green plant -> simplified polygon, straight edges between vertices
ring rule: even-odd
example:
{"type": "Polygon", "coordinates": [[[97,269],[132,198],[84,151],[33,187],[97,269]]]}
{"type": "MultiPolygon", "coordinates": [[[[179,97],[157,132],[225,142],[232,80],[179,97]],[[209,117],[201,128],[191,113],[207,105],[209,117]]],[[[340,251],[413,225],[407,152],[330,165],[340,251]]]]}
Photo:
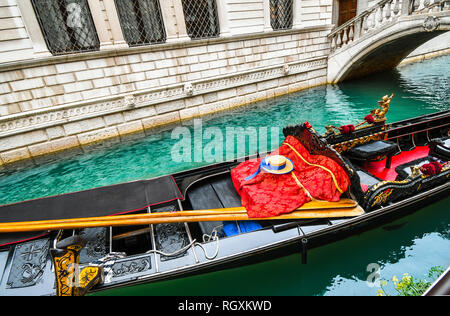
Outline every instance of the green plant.
{"type": "MultiPolygon", "coordinates": [[[[408,273],[404,273],[400,281],[395,275],[392,279],[393,285],[396,291],[398,296],[419,296],[423,294],[432,284],[445,270],[442,266],[435,266],[430,269],[428,273],[428,279],[415,280],[413,276],[409,275],[408,273]]],[[[389,283],[385,280],[381,280],[381,288],[377,292],[377,296],[392,296],[383,288],[389,283]]]]}

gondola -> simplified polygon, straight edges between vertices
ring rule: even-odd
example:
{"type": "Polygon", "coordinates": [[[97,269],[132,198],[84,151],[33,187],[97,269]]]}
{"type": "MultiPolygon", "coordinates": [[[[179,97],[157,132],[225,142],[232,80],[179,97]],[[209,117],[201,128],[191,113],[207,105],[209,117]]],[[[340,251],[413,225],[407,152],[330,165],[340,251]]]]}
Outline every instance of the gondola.
{"type": "Polygon", "coordinates": [[[325,134],[319,135],[308,122],[284,128],[283,133],[298,140],[310,154],[329,157],[345,171],[350,183],[338,202],[310,201],[293,213],[264,218],[247,218],[242,206],[242,199],[232,179],[232,171],[244,162],[266,157],[268,153],[248,156],[244,159],[225,162],[156,178],[125,183],[0,206],[0,296],[31,295],[72,296],[184,276],[242,265],[301,251],[303,263],[307,263],[307,250],[322,245],[402,216],[447,196],[450,190],[450,109],[393,123],[386,123],[386,116],[392,96],[384,96],[378,106],[357,125],[327,126],[325,134]]]}

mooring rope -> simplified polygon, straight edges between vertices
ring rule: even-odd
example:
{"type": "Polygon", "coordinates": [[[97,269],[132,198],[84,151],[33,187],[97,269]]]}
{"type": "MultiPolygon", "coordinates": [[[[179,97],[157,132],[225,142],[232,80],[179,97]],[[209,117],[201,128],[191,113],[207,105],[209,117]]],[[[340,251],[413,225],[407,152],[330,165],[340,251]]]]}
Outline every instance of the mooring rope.
{"type": "Polygon", "coordinates": [[[157,250],[153,250],[153,249],[146,252],[147,254],[151,253],[155,253],[168,257],[175,256],[186,251],[191,247],[196,246],[200,247],[203,251],[205,256],[208,260],[212,260],[216,257],[217,257],[219,249],[219,236],[217,235],[216,226],[212,231],[211,235],[205,234],[203,234],[203,240],[204,242],[208,242],[212,240],[216,242],[216,249],[213,255],[209,256],[206,250],[202,244],[196,241],[196,239],[193,239],[190,243],[176,251],[171,253],[167,253],[157,250]]]}

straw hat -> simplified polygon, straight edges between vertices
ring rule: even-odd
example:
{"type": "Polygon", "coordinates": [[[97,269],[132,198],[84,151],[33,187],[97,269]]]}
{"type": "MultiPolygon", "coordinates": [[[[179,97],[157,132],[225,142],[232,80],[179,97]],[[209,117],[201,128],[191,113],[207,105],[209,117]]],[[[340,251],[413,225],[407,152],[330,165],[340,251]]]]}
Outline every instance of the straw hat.
{"type": "Polygon", "coordinates": [[[294,165],[292,161],[289,159],[281,155],[272,155],[274,156],[270,156],[266,157],[262,160],[261,167],[264,171],[269,173],[276,174],[285,174],[290,172],[294,169],[294,165]]]}
{"type": "Polygon", "coordinates": [[[256,177],[260,173],[261,169],[268,173],[277,174],[286,174],[290,172],[294,169],[294,165],[292,161],[284,156],[278,155],[274,155],[265,157],[261,160],[260,165],[257,171],[253,174],[245,178],[244,180],[250,180],[256,177]]]}

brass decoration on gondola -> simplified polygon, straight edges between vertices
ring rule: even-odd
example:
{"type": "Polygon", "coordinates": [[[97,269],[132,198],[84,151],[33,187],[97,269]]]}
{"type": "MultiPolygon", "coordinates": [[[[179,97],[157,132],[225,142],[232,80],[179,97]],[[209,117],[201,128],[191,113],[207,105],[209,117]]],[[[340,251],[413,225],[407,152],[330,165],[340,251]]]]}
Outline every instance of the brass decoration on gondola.
{"type": "Polygon", "coordinates": [[[393,92],[390,97],[387,95],[383,96],[382,100],[378,102],[379,108],[377,109],[372,110],[371,113],[373,116],[375,120],[375,122],[382,122],[386,121],[386,117],[385,117],[389,109],[389,106],[391,101],[394,96],[393,92]]]}
{"type": "Polygon", "coordinates": [[[83,246],[80,242],[76,244],[70,245],[62,249],[51,249],[51,252],[55,266],[55,272],[57,292],[57,296],[74,296],[75,292],[76,277],[77,273],[80,252],[83,246]]]}
{"type": "Polygon", "coordinates": [[[76,296],[83,296],[95,285],[103,283],[104,279],[104,269],[100,266],[90,266],[83,268],[80,272],[78,280],[79,284],[76,288],[76,293],[75,291],[76,296]]]}
{"type": "Polygon", "coordinates": [[[325,127],[326,131],[325,135],[333,134],[338,135],[340,133],[339,128],[336,127],[332,125],[326,125],[325,127]]]}
{"type": "Polygon", "coordinates": [[[392,194],[393,190],[394,189],[390,188],[382,192],[376,196],[375,195],[374,201],[371,206],[380,205],[383,203],[385,203],[390,195],[392,194]]]}
{"type": "Polygon", "coordinates": [[[372,141],[382,140],[383,138],[384,132],[379,132],[381,133],[377,133],[370,135],[361,137],[333,145],[333,149],[334,149],[339,153],[341,153],[351,149],[352,148],[356,146],[362,145],[372,141]]]}
{"type": "Polygon", "coordinates": [[[420,167],[416,165],[414,166],[410,166],[411,172],[411,173],[410,177],[416,177],[420,175],[421,174],[420,171],[420,167]]]}
{"type": "Polygon", "coordinates": [[[346,126],[337,127],[332,125],[326,125],[325,127],[326,131],[325,135],[332,135],[330,134],[339,135],[350,134],[354,131],[362,130],[368,127],[373,126],[376,124],[383,124],[386,120],[386,115],[389,109],[390,102],[394,96],[393,92],[390,96],[386,95],[382,97],[382,101],[378,101],[378,108],[371,110],[369,115],[366,116],[364,121],[354,126],[352,125],[346,125],[352,128],[352,132],[345,131],[346,126]]]}
{"type": "Polygon", "coordinates": [[[51,249],[51,254],[55,265],[56,291],[57,296],[84,296],[93,286],[102,282],[104,278],[103,269],[101,266],[92,266],[84,267],[80,272],[79,267],[79,261],[80,253],[86,243],[83,239],[76,235],[59,241],[56,245],[56,249],[51,249]]]}
{"type": "Polygon", "coordinates": [[[365,207],[370,209],[377,205],[381,205],[388,202],[392,202],[402,196],[407,196],[412,194],[416,192],[421,188],[424,175],[419,176],[421,177],[414,177],[410,176],[403,180],[397,181],[391,181],[389,180],[381,181],[369,187],[369,188],[365,194],[365,207]]]}

